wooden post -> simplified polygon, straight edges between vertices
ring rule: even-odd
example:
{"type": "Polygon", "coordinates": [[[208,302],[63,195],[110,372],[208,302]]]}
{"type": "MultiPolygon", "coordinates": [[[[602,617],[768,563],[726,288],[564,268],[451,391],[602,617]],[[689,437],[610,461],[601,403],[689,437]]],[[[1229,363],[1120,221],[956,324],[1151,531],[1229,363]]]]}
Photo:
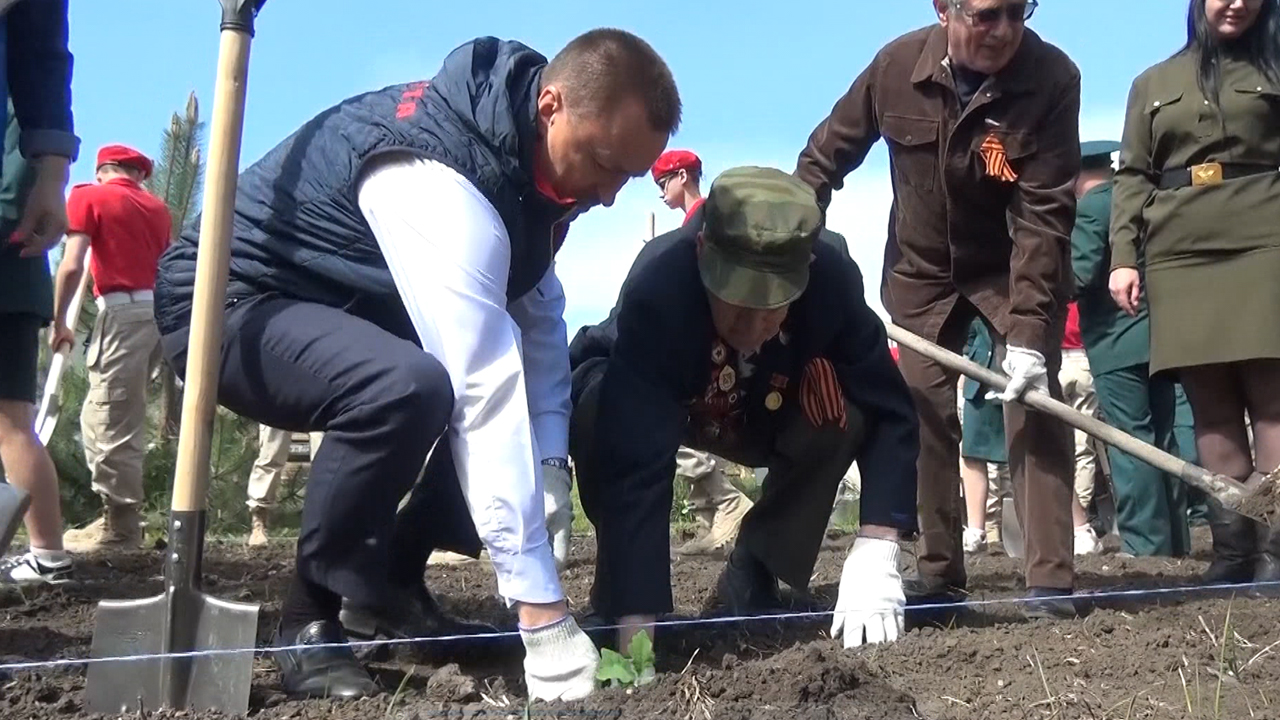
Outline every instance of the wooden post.
{"type": "Polygon", "coordinates": [[[648,215],[648,233],[646,242],[653,239],[655,236],[655,222],[656,220],[655,213],[651,211],[648,215]]]}

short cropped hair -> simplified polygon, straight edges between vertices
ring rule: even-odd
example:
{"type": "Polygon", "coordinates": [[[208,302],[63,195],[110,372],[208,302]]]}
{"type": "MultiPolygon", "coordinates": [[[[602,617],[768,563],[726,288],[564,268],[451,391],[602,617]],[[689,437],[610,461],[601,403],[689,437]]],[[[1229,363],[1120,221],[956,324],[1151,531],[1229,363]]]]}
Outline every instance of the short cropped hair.
{"type": "Polygon", "coordinates": [[[674,78],[666,63],[648,43],[634,34],[615,28],[599,28],[585,33],[575,38],[550,60],[543,73],[541,83],[544,88],[553,84],[560,88],[571,110],[596,115],[613,110],[621,100],[638,97],[646,109],[648,122],[654,130],[671,136],[678,129],[681,118],[682,106],[674,78]]]}

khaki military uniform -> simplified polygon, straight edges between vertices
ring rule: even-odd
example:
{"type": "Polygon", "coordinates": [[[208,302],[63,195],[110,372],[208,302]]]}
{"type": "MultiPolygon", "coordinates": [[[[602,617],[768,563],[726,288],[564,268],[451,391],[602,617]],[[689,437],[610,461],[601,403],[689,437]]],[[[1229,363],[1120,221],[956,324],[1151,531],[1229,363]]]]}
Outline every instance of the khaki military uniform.
{"type": "Polygon", "coordinates": [[[1274,330],[1280,307],[1280,172],[1280,90],[1244,60],[1224,55],[1217,108],[1197,88],[1198,62],[1196,55],[1184,52],[1149,68],[1134,81],[1130,92],[1110,218],[1111,268],[1137,268],[1145,255],[1145,294],[1150,307],[1151,372],[1198,365],[1280,357],[1280,333],[1274,330]]]}

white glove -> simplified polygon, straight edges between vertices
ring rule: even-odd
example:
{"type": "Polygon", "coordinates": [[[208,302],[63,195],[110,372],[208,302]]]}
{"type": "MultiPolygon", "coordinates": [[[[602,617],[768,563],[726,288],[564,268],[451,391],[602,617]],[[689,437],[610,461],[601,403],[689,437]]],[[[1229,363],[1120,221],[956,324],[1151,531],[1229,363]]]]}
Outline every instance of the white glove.
{"type": "Polygon", "coordinates": [[[844,563],[831,633],[832,639],[839,639],[842,633],[844,648],[858,647],[863,644],[864,631],[867,644],[894,641],[903,633],[905,598],[899,567],[899,545],[894,540],[860,537],[855,541],[844,563]]]}
{"type": "Polygon", "coordinates": [[[1045,357],[1038,352],[1015,346],[1009,346],[1001,368],[1010,379],[1004,392],[998,393],[992,391],[987,394],[986,399],[1007,402],[1016,401],[1029,386],[1048,393],[1048,381],[1045,357]]]}
{"type": "Polygon", "coordinates": [[[562,569],[568,557],[573,518],[573,509],[571,497],[572,478],[568,470],[545,464],[541,466],[543,476],[546,523],[556,563],[558,569],[562,569]]]}
{"type": "Polygon", "coordinates": [[[600,660],[599,652],[589,637],[581,630],[572,616],[565,615],[561,620],[534,630],[519,629],[526,651],[524,665],[526,682],[531,699],[547,701],[563,700],[570,701],[586,698],[596,689],[596,676],[600,660]]]}

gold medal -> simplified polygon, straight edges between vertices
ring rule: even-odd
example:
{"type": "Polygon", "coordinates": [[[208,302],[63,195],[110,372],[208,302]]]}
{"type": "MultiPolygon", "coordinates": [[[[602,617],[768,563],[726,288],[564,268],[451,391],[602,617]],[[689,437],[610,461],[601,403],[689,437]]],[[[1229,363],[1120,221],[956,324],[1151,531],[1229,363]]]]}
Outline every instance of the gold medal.
{"type": "Polygon", "coordinates": [[[718,375],[718,386],[721,391],[726,392],[733,388],[736,380],[736,374],[732,367],[725,366],[718,375]]]}
{"type": "Polygon", "coordinates": [[[782,397],[780,393],[776,391],[772,391],[765,397],[765,406],[770,411],[775,411],[782,405],[782,397]]]}

